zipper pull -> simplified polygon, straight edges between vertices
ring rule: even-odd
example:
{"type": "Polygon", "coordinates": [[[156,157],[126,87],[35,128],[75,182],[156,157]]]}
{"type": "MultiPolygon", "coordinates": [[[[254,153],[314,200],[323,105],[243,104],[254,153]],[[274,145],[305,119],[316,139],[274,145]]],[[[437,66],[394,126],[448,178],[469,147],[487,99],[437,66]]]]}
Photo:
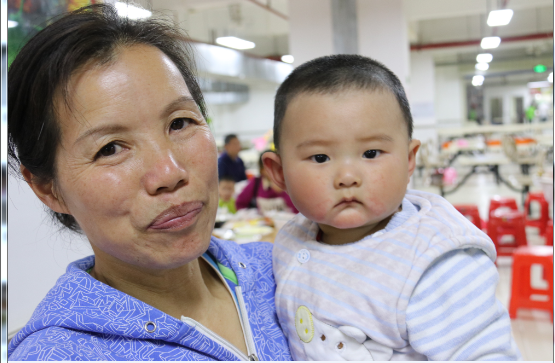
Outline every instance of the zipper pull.
{"type": "Polygon", "coordinates": [[[256,356],[255,354],[251,354],[249,357],[248,355],[249,361],[259,361],[259,360],[256,356]]]}

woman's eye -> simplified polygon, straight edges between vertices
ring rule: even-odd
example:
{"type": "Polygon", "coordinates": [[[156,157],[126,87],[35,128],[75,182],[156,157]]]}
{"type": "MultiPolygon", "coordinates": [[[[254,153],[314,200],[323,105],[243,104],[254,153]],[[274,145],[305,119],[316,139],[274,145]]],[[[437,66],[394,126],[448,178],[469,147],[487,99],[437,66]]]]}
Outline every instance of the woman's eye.
{"type": "Polygon", "coordinates": [[[112,142],[111,142],[100,149],[97,154],[96,157],[107,157],[115,154],[120,151],[121,147],[121,146],[118,145],[112,142]]]}
{"type": "Polygon", "coordinates": [[[378,150],[368,150],[364,152],[363,157],[366,158],[371,159],[375,158],[382,153],[378,150]]]}
{"type": "Polygon", "coordinates": [[[186,125],[190,123],[190,119],[186,118],[178,118],[174,120],[173,120],[170,126],[170,129],[173,130],[178,130],[182,129],[187,126],[186,125]]]}
{"type": "Polygon", "coordinates": [[[329,160],[329,157],[327,155],[323,154],[318,154],[311,157],[311,159],[317,163],[323,163],[329,160]]]}

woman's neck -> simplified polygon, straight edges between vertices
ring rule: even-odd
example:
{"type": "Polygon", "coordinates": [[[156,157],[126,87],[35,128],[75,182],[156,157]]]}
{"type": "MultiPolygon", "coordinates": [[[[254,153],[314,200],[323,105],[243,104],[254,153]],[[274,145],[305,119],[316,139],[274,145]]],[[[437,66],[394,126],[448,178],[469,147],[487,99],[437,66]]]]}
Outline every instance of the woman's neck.
{"type": "Polygon", "coordinates": [[[201,320],[206,310],[206,305],[218,298],[221,293],[217,287],[221,282],[215,272],[203,259],[199,258],[177,268],[165,270],[151,270],[130,265],[113,257],[101,251],[95,251],[95,265],[91,271],[91,276],[100,281],[120,291],[136,298],[178,319],[183,315],[201,320]]]}

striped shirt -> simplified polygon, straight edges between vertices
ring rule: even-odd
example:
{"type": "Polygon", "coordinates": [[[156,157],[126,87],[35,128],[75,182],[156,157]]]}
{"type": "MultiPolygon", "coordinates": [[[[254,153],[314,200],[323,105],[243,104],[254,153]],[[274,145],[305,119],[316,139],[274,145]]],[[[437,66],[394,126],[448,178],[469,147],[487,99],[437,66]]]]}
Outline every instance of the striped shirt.
{"type": "Polygon", "coordinates": [[[454,209],[452,205],[441,197],[433,194],[412,190],[406,192],[401,212],[396,213],[384,229],[353,243],[336,246],[315,241],[319,226],[299,214],[279,231],[273,250],[274,273],[277,281],[276,306],[280,323],[289,342],[292,355],[295,360],[516,360],[522,358],[511,335],[510,320],[506,310],[495,297],[498,275],[495,265],[496,251],[490,238],[454,209]]]}

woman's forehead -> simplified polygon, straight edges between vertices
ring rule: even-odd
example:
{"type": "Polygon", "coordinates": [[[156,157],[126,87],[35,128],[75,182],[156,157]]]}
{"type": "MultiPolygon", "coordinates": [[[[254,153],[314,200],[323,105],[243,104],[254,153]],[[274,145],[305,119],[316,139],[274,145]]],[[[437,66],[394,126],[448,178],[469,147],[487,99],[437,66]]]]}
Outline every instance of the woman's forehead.
{"type": "Polygon", "coordinates": [[[73,76],[68,86],[69,104],[59,104],[63,99],[58,98],[58,108],[60,119],[65,122],[69,119],[88,120],[102,118],[115,120],[123,114],[136,113],[140,112],[159,115],[178,100],[190,100],[188,107],[197,110],[196,105],[186,84],[178,68],[165,54],[155,47],[142,45],[135,45],[118,51],[117,57],[114,61],[102,66],[94,65],[84,68],[73,76]]]}

